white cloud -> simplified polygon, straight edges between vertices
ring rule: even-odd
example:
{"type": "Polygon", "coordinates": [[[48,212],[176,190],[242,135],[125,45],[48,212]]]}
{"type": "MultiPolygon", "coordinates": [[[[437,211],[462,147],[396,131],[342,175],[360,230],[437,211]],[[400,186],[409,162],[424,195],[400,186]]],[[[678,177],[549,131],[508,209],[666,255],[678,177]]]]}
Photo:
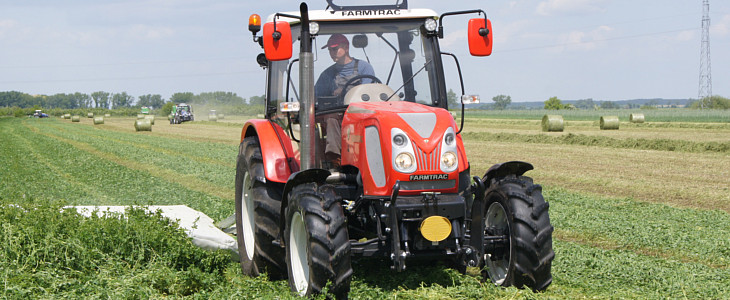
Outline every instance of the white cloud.
{"type": "Polygon", "coordinates": [[[587,51],[596,49],[599,43],[607,38],[606,34],[614,30],[613,28],[604,25],[590,31],[572,31],[566,34],[564,34],[557,40],[563,40],[564,42],[562,46],[554,48],[560,52],[567,50],[587,51]]]}
{"type": "Polygon", "coordinates": [[[715,35],[724,36],[730,34],[730,15],[724,15],[720,21],[710,26],[710,32],[711,36],[715,35]]]}
{"type": "Polygon", "coordinates": [[[585,14],[590,13],[601,12],[605,10],[600,6],[605,0],[549,0],[538,3],[537,14],[546,16],[563,15],[585,14]]]}
{"type": "Polygon", "coordinates": [[[442,47],[449,47],[453,45],[455,45],[461,42],[462,42],[466,43],[467,37],[467,30],[463,29],[459,30],[453,31],[452,32],[445,35],[443,39],[439,41],[442,47]]]}
{"type": "Polygon", "coordinates": [[[682,31],[675,35],[672,40],[679,42],[684,42],[694,40],[696,37],[696,30],[685,30],[687,31],[682,31]]]}
{"type": "Polygon", "coordinates": [[[127,33],[132,39],[136,39],[157,40],[166,38],[174,35],[175,31],[173,29],[166,27],[161,27],[142,25],[136,25],[129,29],[127,33]]]}
{"type": "Polygon", "coordinates": [[[4,37],[8,31],[10,33],[17,24],[16,20],[8,19],[6,20],[0,20],[0,37],[4,37]]]}

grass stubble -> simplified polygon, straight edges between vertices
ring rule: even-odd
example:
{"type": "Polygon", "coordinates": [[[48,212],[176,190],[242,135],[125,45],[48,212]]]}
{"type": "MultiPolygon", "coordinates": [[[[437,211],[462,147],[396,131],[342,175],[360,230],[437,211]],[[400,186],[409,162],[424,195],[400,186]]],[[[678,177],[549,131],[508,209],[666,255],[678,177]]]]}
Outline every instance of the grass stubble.
{"type": "MultiPolygon", "coordinates": [[[[222,297],[291,298],[286,282],[244,277],[235,262],[203,266],[179,257],[196,257],[186,243],[174,243],[161,249],[160,241],[185,239],[180,231],[148,235],[145,243],[135,244],[112,233],[124,232],[134,236],[134,226],[159,222],[159,215],[121,225],[105,219],[85,219],[56,209],[58,205],[77,204],[107,205],[120,204],[186,204],[220,219],[232,212],[232,191],[216,196],[216,192],[200,188],[201,183],[218,191],[227,176],[232,183],[233,170],[222,171],[217,175],[203,175],[211,170],[226,169],[226,154],[229,150],[234,161],[236,139],[186,139],[178,132],[137,134],[116,128],[84,126],[52,120],[34,123],[0,120],[0,141],[2,180],[0,184],[0,213],[3,217],[1,280],[5,286],[4,297],[129,297],[222,297]],[[124,241],[136,247],[125,253],[95,246],[124,241]],[[52,261],[68,253],[84,258],[76,265],[52,261]],[[93,236],[98,243],[83,244],[84,236],[93,236]],[[20,238],[25,231],[47,233],[20,238]],[[6,258],[26,255],[24,262],[6,258]],[[186,161],[188,172],[175,167],[186,161]],[[194,159],[208,152],[212,157],[194,159]],[[47,220],[41,224],[28,218],[47,220]],[[191,177],[173,176],[183,172],[191,177]],[[14,205],[20,203],[23,213],[14,205]]],[[[404,299],[499,298],[730,298],[730,243],[727,190],[728,157],[722,154],[621,149],[572,145],[464,140],[474,170],[485,170],[493,162],[521,159],[534,163],[537,169],[525,174],[546,185],[545,196],[550,203],[556,256],[553,266],[554,283],[544,294],[481,283],[474,269],[465,276],[443,266],[410,264],[407,272],[396,273],[389,270],[389,261],[356,261],[351,295],[353,299],[395,298],[404,299]]],[[[211,131],[206,137],[227,126],[206,124],[198,126],[211,131]]],[[[208,261],[215,261],[215,253],[207,251],[208,261]]],[[[154,230],[167,231],[164,225],[154,230]]]]}

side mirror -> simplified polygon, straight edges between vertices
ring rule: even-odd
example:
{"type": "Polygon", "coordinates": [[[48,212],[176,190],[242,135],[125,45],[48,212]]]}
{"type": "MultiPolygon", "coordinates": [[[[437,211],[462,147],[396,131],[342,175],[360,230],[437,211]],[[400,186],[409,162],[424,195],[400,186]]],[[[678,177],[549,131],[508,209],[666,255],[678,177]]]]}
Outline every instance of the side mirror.
{"type": "Polygon", "coordinates": [[[281,21],[277,21],[275,26],[272,22],[264,24],[263,33],[263,45],[266,58],[271,61],[276,61],[287,60],[292,57],[292,50],[293,46],[292,41],[292,33],[288,22],[281,21]]]}
{"type": "Polygon", "coordinates": [[[475,18],[469,20],[468,27],[468,35],[469,49],[472,56],[488,56],[492,54],[493,37],[491,21],[487,20],[485,25],[485,18],[475,18]]]}

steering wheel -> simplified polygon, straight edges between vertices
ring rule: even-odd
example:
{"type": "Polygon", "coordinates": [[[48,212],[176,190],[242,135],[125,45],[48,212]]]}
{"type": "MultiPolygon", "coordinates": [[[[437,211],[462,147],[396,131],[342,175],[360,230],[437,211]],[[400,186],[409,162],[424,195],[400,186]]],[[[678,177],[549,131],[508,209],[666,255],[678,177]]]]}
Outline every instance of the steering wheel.
{"type": "Polygon", "coordinates": [[[377,83],[381,83],[383,82],[373,75],[356,75],[345,83],[340,94],[341,101],[343,101],[346,94],[350,85],[354,85],[353,83],[358,80],[366,78],[372,79],[372,80],[377,83]]]}

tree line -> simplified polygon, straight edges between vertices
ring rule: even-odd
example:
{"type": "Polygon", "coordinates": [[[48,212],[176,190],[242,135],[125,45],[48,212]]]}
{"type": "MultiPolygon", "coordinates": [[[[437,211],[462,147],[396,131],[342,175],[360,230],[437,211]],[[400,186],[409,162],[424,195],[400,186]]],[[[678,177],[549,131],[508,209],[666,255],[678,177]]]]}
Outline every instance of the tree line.
{"type": "Polygon", "coordinates": [[[220,91],[195,94],[191,92],[181,92],[173,94],[168,101],[158,94],[151,94],[141,95],[136,98],[126,92],[115,93],[99,91],[89,94],[77,92],[73,93],[60,93],[52,95],[32,95],[17,91],[2,91],[0,95],[0,107],[15,107],[26,108],[35,107],[68,109],[91,108],[102,108],[109,109],[139,107],[145,106],[155,109],[159,109],[168,102],[177,103],[185,103],[203,105],[264,105],[264,96],[252,96],[248,99],[239,96],[235,93],[220,91]]]}

